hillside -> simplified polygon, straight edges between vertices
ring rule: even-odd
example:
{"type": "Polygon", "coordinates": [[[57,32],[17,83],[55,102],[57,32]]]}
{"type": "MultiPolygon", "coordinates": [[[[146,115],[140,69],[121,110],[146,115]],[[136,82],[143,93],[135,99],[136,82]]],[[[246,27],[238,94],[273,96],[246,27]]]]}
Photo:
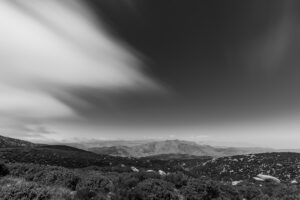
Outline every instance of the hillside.
{"type": "Polygon", "coordinates": [[[88,153],[89,152],[82,149],[77,148],[68,146],[66,145],[39,145],[37,146],[36,147],[36,148],[43,149],[43,148],[48,149],[64,150],[69,151],[73,151],[74,153],[77,152],[84,152],[88,153]]]}
{"type": "Polygon", "coordinates": [[[216,148],[204,145],[199,145],[193,142],[182,141],[178,140],[172,140],[157,142],[151,142],[147,144],[130,147],[105,147],[106,151],[102,151],[103,155],[64,145],[39,145],[24,141],[11,138],[1,137],[3,146],[0,149],[0,160],[12,163],[30,163],[59,166],[71,168],[80,168],[94,166],[101,167],[103,171],[118,170],[130,171],[130,167],[133,166],[147,170],[162,170],[169,172],[181,171],[188,174],[199,177],[205,176],[217,180],[224,180],[228,181],[237,180],[250,180],[259,173],[267,174],[275,176],[285,181],[289,181],[300,176],[300,153],[279,152],[241,155],[219,157],[222,155],[229,155],[239,153],[244,154],[248,151],[232,148],[216,148]],[[129,155],[124,157],[113,155],[116,151],[118,155],[129,155]],[[132,157],[134,155],[139,158],[132,157]]]}
{"type": "Polygon", "coordinates": [[[289,182],[295,179],[300,179],[300,153],[280,152],[282,153],[264,153],[258,154],[240,155],[228,157],[224,157],[210,160],[203,163],[191,170],[191,173],[199,177],[204,176],[209,177],[215,180],[229,181],[238,180],[247,180],[254,181],[253,177],[257,176],[259,174],[266,174],[274,176],[278,178],[282,181],[286,181],[289,182]]]}
{"type": "Polygon", "coordinates": [[[100,154],[105,154],[114,156],[129,157],[136,157],[133,151],[134,151],[131,147],[123,146],[113,146],[109,147],[99,147],[89,148],[88,150],[95,153],[100,154]]]}
{"type": "Polygon", "coordinates": [[[194,142],[189,141],[175,140],[167,140],[165,141],[152,141],[141,145],[129,146],[121,146],[99,147],[89,148],[88,150],[95,153],[102,154],[108,154],[113,156],[130,157],[141,157],[158,155],[163,154],[182,154],[200,156],[207,156],[218,157],[235,155],[252,153],[256,153],[267,152],[271,149],[255,148],[231,148],[233,147],[223,148],[214,147],[207,145],[200,145],[194,142]]]}
{"type": "MultiPolygon", "coordinates": [[[[0,178],[0,199],[29,199],[36,200],[35,196],[40,196],[40,199],[84,200],[91,199],[109,199],[113,200],[126,199],[177,199],[222,199],[226,200],[261,199],[271,200],[276,199],[300,199],[300,154],[284,152],[252,154],[213,158],[208,156],[198,156],[190,154],[162,154],[136,158],[132,157],[121,157],[99,154],[63,145],[34,145],[0,148],[0,176],[5,176],[0,178]],[[269,175],[279,179],[277,183],[269,180],[253,180],[258,174],[269,175]]],[[[172,150],[179,152],[183,151],[191,153],[202,150],[201,153],[224,153],[240,152],[234,148],[216,148],[189,142],[174,140],[176,141],[165,141],[158,144],[153,142],[145,145],[146,153],[168,152],[172,150]]]]}
{"type": "Polygon", "coordinates": [[[41,146],[29,148],[0,148],[0,161],[12,163],[31,163],[45,165],[60,166],[70,168],[76,168],[95,167],[100,169],[103,171],[131,171],[130,167],[133,166],[147,170],[163,170],[171,172],[178,171],[182,171],[185,169],[189,169],[209,160],[211,157],[185,157],[183,160],[182,156],[173,156],[168,159],[162,159],[159,157],[154,157],[132,158],[96,154],[91,152],[66,146],[60,146],[54,145],[52,146],[41,146]]]}
{"type": "Polygon", "coordinates": [[[157,155],[150,156],[144,157],[141,158],[145,158],[151,159],[164,160],[170,160],[174,159],[183,160],[195,159],[212,158],[208,156],[198,156],[186,154],[159,154],[157,155]]]}
{"type": "Polygon", "coordinates": [[[32,147],[37,146],[36,144],[32,143],[22,140],[12,138],[1,136],[0,137],[0,148],[9,148],[26,147],[32,147]]]}
{"type": "MultiPolygon", "coordinates": [[[[36,144],[12,138],[1,137],[5,143],[0,149],[0,160],[12,163],[30,163],[59,166],[70,168],[80,168],[94,166],[100,167],[104,170],[110,170],[113,168],[118,168],[121,166],[125,166],[125,168],[120,170],[126,170],[132,166],[135,166],[141,168],[158,170],[161,169],[171,171],[183,170],[183,166],[186,168],[190,168],[195,166],[210,159],[209,157],[203,157],[187,155],[185,156],[177,154],[146,157],[139,159],[131,157],[127,157],[111,156],[111,152],[108,151],[98,154],[88,151],[65,145],[48,145],[36,144]]],[[[123,156],[125,152],[121,152],[123,156]]]]}
{"type": "Polygon", "coordinates": [[[78,168],[92,166],[92,165],[104,167],[105,166],[116,165],[120,162],[128,160],[129,159],[123,158],[114,157],[107,155],[101,155],[86,151],[78,149],[73,148],[68,150],[68,147],[56,146],[42,146],[44,147],[22,148],[0,148],[0,159],[10,162],[32,163],[39,164],[61,166],[71,168],[78,168]]]}
{"type": "Polygon", "coordinates": [[[90,141],[86,141],[67,143],[69,142],[63,143],[53,143],[53,145],[65,145],[70,146],[81,149],[88,150],[88,149],[98,147],[96,148],[109,147],[113,147],[111,146],[120,147],[130,147],[145,144],[155,141],[156,140],[94,140],[90,141]]]}
{"type": "MultiPolygon", "coordinates": [[[[48,164],[18,163],[7,163],[6,166],[0,163],[0,176],[5,176],[0,178],[0,199],[14,200],[25,199],[35,200],[38,199],[53,200],[57,199],[68,200],[81,200],[104,199],[118,200],[123,199],[140,200],[167,199],[171,200],[214,199],[234,200],[255,199],[273,200],[286,199],[295,200],[300,198],[299,170],[297,167],[299,163],[300,154],[282,153],[272,153],[268,154],[247,155],[227,157],[215,159],[207,158],[201,161],[197,160],[197,165],[190,169],[186,168],[179,169],[173,172],[163,168],[167,163],[162,160],[156,160],[155,164],[150,158],[143,158],[137,159],[125,165],[122,159],[114,159],[118,162],[112,164],[110,168],[90,166],[86,168],[79,169],[75,169],[53,166],[48,164]],[[254,181],[253,177],[259,173],[270,174],[280,179],[280,183],[269,181],[254,181]],[[138,165],[145,161],[148,167],[153,164],[158,165],[156,169],[149,171],[149,168],[142,168],[138,165]],[[135,163],[134,170],[132,170],[132,163],[135,163]]],[[[187,159],[180,165],[185,166],[187,159]]],[[[42,157],[38,157],[35,161],[39,161],[42,157]]],[[[15,156],[22,151],[14,153],[15,156]]],[[[31,155],[33,152],[26,152],[31,155]]],[[[78,157],[82,157],[79,153],[78,157]]],[[[172,166],[177,163],[172,163],[172,166]]]]}

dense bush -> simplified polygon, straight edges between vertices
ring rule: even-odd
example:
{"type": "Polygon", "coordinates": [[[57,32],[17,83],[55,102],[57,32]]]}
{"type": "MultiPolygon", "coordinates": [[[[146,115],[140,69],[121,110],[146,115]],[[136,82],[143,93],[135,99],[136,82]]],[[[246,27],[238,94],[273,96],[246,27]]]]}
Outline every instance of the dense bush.
{"type": "Polygon", "coordinates": [[[222,200],[226,200],[224,199],[231,200],[239,200],[243,199],[236,187],[234,187],[230,185],[223,185],[223,184],[219,186],[219,191],[220,195],[219,195],[222,200]]]}
{"type": "Polygon", "coordinates": [[[284,184],[279,184],[265,183],[262,188],[262,192],[273,198],[284,199],[299,199],[300,195],[300,191],[297,185],[290,185],[288,186],[284,184]]]}
{"type": "Polygon", "coordinates": [[[162,199],[167,200],[175,200],[179,199],[179,195],[178,194],[174,188],[174,185],[168,182],[162,180],[156,179],[148,179],[139,183],[133,191],[131,195],[131,198],[135,199],[152,200],[158,200],[162,199]]]}
{"type": "Polygon", "coordinates": [[[87,188],[92,191],[99,192],[107,193],[113,190],[114,188],[113,182],[108,178],[99,173],[95,172],[90,172],[80,179],[76,187],[76,190],[86,189],[87,188]]]}
{"type": "Polygon", "coordinates": [[[100,192],[97,192],[93,190],[91,190],[88,188],[82,188],[84,189],[79,189],[76,194],[75,197],[76,200],[107,200],[107,196],[104,194],[100,192]]]}
{"type": "Polygon", "coordinates": [[[257,199],[255,200],[262,199],[263,199],[267,196],[262,192],[261,187],[260,187],[251,183],[244,182],[244,183],[238,186],[237,188],[242,197],[246,199],[252,200],[257,199]]]}
{"type": "Polygon", "coordinates": [[[41,185],[36,183],[30,182],[26,182],[25,180],[21,179],[9,178],[5,178],[0,181],[0,199],[3,200],[72,200],[73,198],[69,190],[59,188],[55,187],[49,187],[41,185]]]}
{"type": "Polygon", "coordinates": [[[181,194],[187,198],[187,200],[197,200],[199,199],[208,200],[212,199],[217,198],[220,196],[220,192],[219,185],[211,181],[207,181],[199,179],[189,179],[189,182],[188,180],[187,185],[181,188],[181,194]]]}
{"type": "Polygon", "coordinates": [[[35,181],[40,182],[40,183],[48,185],[57,185],[62,186],[68,188],[72,190],[75,190],[77,185],[80,180],[80,179],[79,175],[78,175],[72,171],[64,169],[62,170],[55,170],[44,173],[46,172],[42,172],[36,174],[38,175],[32,180],[35,181]],[[40,173],[40,177],[39,175],[40,173]]]}
{"type": "Polygon", "coordinates": [[[0,177],[3,176],[8,175],[9,174],[9,170],[7,166],[3,163],[0,163],[0,177]]]}
{"type": "Polygon", "coordinates": [[[167,181],[172,183],[177,187],[175,188],[180,188],[187,185],[188,179],[189,179],[187,175],[186,175],[181,172],[174,172],[176,173],[171,173],[166,176],[165,179],[167,181]]]}
{"type": "Polygon", "coordinates": [[[35,164],[11,164],[10,167],[11,175],[12,175],[25,178],[25,180],[29,181],[33,181],[41,184],[48,185],[53,185],[65,187],[75,191],[76,187],[76,186],[80,179],[78,173],[74,170],[67,169],[62,167],[48,166],[41,165],[35,164]]]}

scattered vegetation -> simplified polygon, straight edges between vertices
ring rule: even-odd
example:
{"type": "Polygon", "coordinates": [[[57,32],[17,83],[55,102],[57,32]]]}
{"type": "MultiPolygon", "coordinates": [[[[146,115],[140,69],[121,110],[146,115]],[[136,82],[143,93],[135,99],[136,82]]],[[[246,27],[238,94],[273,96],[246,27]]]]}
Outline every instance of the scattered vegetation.
{"type": "Polygon", "coordinates": [[[72,195],[72,191],[69,190],[64,188],[56,187],[51,187],[44,185],[38,184],[34,182],[28,182],[21,178],[18,178],[7,177],[0,179],[0,199],[3,200],[69,200],[74,199],[72,195]]]}
{"type": "Polygon", "coordinates": [[[166,155],[138,158],[115,157],[106,155],[101,155],[64,146],[35,146],[20,148],[0,148],[0,160],[4,160],[0,165],[0,200],[7,200],[158,200],[162,199],[177,200],[269,200],[289,200],[300,199],[300,154],[294,153],[267,153],[225,157],[214,159],[210,157],[189,157],[173,155],[166,155]],[[256,181],[252,178],[260,173],[277,177],[282,182],[263,181],[256,181]]]}
{"type": "Polygon", "coordinates": [[[157,157],[131,158],[121,157],[117,157],[106,155],[101,155],[90,152],[69,147],[65,146],[60,146],[57,145],[53,146],[39,146],[32,148],[0,148],[0,158],[8,162],[17,163],[29,163],[47,165],[60,166],[68,168],[81,168],[95,166],[100,167],[102,171],[106,170],[107,171],[130,172],[130,166],[135,166],[139,168],[148,168],[156,170],[162,169],[161,170],[174,172],[187,170],[199,165],[211,159],[211,157],[203,156],[205,157],[189,157],[188,159],[176,158],[177,157],[168,159],[157,157]]]}
{"type": "Polygon", "coordinates": [[[242,155],[212,159],[206,162],[204,162],[195,167],[191,170],[191,174],[193,174],[198,177],[201,176],[207,176],[215,180],[225,181],[244,180],[253,180],[253,177],[260,173],[271,175],[276,177],[285,182],[290,182],[300,177],[300,153],[294,153],[284,152],[282,153],[270,153],[256,154],[242,155]]]}
{"type": "Polygon", "coordinates": [[[218,181],[205,177],[193,177],[181,172],[173,172],[166,175],[160,175],[157,171],[121,172],[113,172],[101,171],[101,168],[93,167],[78,169],[70,169],[62,167],[42,165],[38,164],[12,163],[8,163],[0,165],[5,172],[0,180],[0,199],[7,200],[107,200],[158,200],[162,199],[177,200],[208,200],[212,199],[219,200],[241,200],[245,199],[250,200],[278,200],[285,199],[287,200],[300,199],[300,184],[265,182],[256,183],[249,181],[245,181],[233,186],[231,181],[218,181]]]}

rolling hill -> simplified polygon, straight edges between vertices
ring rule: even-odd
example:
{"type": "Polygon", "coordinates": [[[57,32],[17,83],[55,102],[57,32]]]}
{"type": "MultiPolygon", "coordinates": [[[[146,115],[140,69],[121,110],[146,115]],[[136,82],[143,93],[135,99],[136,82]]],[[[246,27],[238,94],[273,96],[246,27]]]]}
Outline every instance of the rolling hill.
{"type": "Polygon", "coordinates": [[[0,148],[10,148],[27,147],[34,147],[38,145],[36,144],[22,140],[12,138],[8,137],[0,136],[0,148]]]}
{"type": "Polygon", "coordinates": [[[243,179],[248,178],[260,172],[277,175],[279,174],[280,178],[284,179],[284,174],[289,174],[283,170],[289,170],[294,172],[289,175],[293,178],[297,173],[295,172],[300,169],[300,161],[299,154],[286,152],[253,154],[248,153],[257,153],[270,150],[268,149],[234,148],[218,148],[206,145],[200,145],[194,142],[176,140],[158,141],[154,142],[152,141],[145,144],[132,146],[117,146],[97,148],[93,148],[88,151],[64,145],[48,145],[36,144],[16,139],[0,136],[0,160],[12,163],[33,163],[37,164],[61,166],[71,168],[79,168],[92,166],[96,166],[110,170],[118,168],[134,166],[139,168],[170,171],[189,171],[198,176],[206,175],[212,177],[217,176],[216,179],[235,179],[240,177],[243,179]]]}
{"type": "Polygon", "coordinates": [[[36,144],[16,139],[5,137],[1,137],[3,146],[0,146],[0,161],[3,161],[7,163],[27,163],[44,165],[59,166],[70,168],[82,168],[95,166],[105,171],[117,170],[130,171],[130,167],[133,166],[140,168],[157,170],[161,169],[171,171],[183,170],[182,165],[186,168],[190,168],[195,166],[210,159],[209,157],[198,157],[177,155],[167,156],[168,155],[150,157],[136,158],[122,157],[107,155],[111,152],[106,152],[106,154],[98,154],[88,151],[65,145],[52,145],[36,144]]]}
{"type": "Polygon", "coordinates": [[[299,181],[300,175],[300,153],[280,152],[275,152],[271,153],[252,154],[244,155],[240,155],[228,157],[224,157],[212,159],[197,166],[191,169],[191,173],[199,177],[206,176],[204,177],[209,177],[215,180],[225,181],[242,180],[247,180],[254,181],[253,177],[257,176],[259,174],[265,174],[274,176],[278,178],[282,181],[290,182],[296,179],[299,181]]]}

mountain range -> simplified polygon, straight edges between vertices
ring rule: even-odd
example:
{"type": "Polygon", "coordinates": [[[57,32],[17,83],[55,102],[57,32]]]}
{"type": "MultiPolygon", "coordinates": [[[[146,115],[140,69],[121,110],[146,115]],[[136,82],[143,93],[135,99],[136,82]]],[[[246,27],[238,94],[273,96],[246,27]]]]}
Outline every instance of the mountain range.
{"type": "Polygon", "coordinates": [[[215,147],[208,145],[199,144],[191,141],[177,140],[166,140],[162,141],[146,140],[139,140],[133,141],[129,140],[103,141],[96,141],[88,143],[70,143],[46,145],[42,144],[37,144],[22,140],[1,136],[0,137],[0,148],[43,148],[59,150],[65,150],[74,152],[83,151],[104,155],[107,155],[121,157],[133,157],[137,158],[158,156],[164,159],[171,158],[179,158],[181,159],[185,157],[196,156],[203,156],[218,157],[238,155],[254,153],[279,152],[300,152],[299,150],[295,149],[292,150],[286,149],[256,148],[236,147],[215,147]]]}
{"type": "Polygon", "coordinates": [[[163,154],[178,154],[178,155],[182,154],[198,156],[207,156],[218,157],[236,155],[252,153],[256,153],[269,152],[273,151],[272,149],[262,148],[248,148],[220,147],[214,147],[207,145],[200,145],[195,142],[179,140],[167,140],[163,141],[151,141],[147,143],[140,144],[132,146],[127,146],[123,145],[115,146],[93,147],[88,149],[89,151],[100,154],[106,154],[115,156],[128,157],[142,157],[153,156],[163,154]]]}

